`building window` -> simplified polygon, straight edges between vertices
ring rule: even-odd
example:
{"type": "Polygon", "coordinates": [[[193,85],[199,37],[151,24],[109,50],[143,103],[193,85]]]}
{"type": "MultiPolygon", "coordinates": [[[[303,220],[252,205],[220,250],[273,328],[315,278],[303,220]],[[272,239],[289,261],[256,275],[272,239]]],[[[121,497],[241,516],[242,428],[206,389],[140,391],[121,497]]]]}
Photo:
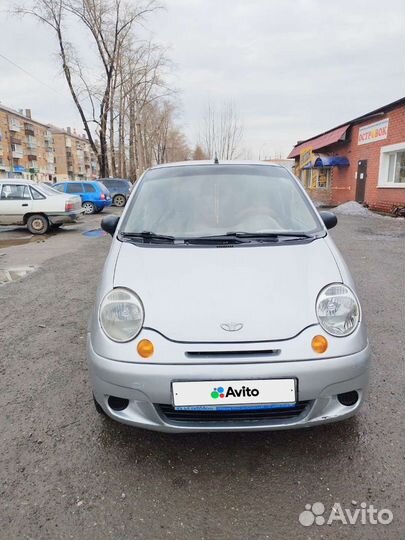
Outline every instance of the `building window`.
{"type": "Polygon", "coordinates": [[[306,169],[302,169],[301,172],[301,179],[302,185],[306,188],[311,188],[312,184],[312,169],[308,168],[306,169]]]}
{"type": "Polygon", "coordinates": [[[330,188],[331,170],[330,168],[319,168],[318,171],[317,182],[316,187],[319,189],[326,189],[330,188]]]}
{"type": "Polygon", "coordinates": [[[391,187],[396,188],[400,187],[405,188],[405,143],[395,144],[381,148],[380,161],[380,167],[378,185],[380,187],[391,187]]]}

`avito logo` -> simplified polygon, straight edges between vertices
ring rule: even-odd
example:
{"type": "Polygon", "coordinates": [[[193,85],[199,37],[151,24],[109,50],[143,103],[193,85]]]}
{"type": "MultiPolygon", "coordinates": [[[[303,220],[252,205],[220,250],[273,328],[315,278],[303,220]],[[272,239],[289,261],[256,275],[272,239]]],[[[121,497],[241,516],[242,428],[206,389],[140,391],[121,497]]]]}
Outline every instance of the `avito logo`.
{"type": "Polygon", "coordinates": [[[239,389],[234,388],[230,385],[226,390],[221,386],[220,386],[213,389],[210,396],[214,399],[232,397],[257,397],[259,394],[259,390],[255,388],[251,389],[250,387],[243,386],[239,389]]]}

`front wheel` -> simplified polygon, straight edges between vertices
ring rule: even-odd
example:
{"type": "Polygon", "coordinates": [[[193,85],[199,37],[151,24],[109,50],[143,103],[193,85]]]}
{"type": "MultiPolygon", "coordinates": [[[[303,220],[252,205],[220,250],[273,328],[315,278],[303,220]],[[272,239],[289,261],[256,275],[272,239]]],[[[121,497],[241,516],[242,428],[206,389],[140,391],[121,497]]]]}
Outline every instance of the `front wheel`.
{"type": "Polygon", "coordinates": [[[93,203],[88,201],[89,202],[83,202],[82,205],[83,210],[84,208],[84,213],[88,215],[90,214],[94,214],[96,210],[96,209],[95,205],[93,203]]]}
{"type": "Polygon", "coordinates": [[[126,202],[126,199],[124,195],[118,194],[119,195],[115,195],[113,199],[113,205],[118,207],[122,207],[125,206],[126,202]]]}
{"type": "Polygon", "coordinates": [[[44,216],[39,214],[37,215],[33,215],[28,218],[27,223],[27,227],[29,231],[33,234],[37,234],[39,235],[44,234],[48,231],[49,227],[49,220],[44,216]]]}

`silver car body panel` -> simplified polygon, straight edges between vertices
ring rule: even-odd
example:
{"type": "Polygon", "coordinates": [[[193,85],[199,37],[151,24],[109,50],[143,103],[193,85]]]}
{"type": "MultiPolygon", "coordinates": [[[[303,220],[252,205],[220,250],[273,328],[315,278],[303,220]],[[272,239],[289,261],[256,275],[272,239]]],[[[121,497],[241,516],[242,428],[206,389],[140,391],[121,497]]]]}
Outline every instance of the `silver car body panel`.
{"type": "MultiPolygon", "coordinates": [[[[182,431],[276,429],[307,426],[349,417],[357,411],[363,400],[368,377],[369,351],[366,329],[362,316],[359,326],[350,336],[340,338],[327,335],[318,323],[315,307],[317,297],[321,289],[330,283],[343,282],[354,290],[353,280],[341,255],[323,225],[324,236],[310,242],[238,246],[225,248],[208,246],[169,247],[162,245],[136,245],[119,241],[115,233],[103,271],[88,329],[88,357],[91,385],[97,401],[109,416],[123,423],[165,431],[182,431]],[[298,401],[309,401],[304,411],[297,417],[282,420],[209,422],[206,426],[203,422],[170,421],[158,411],[161,404],[171,405],[171,381],[185,381],[282,378],[298,379],[298,401]],[[103,332],[99,323],[98,308],[105,295],[114,287],[128,287],[141,298],[145,308],[144,326],[137,338],[127,343],[114,343],[103,332]],[[156,350],[150,359],[142,359],[137,353],[137,343],[142,339],[150,339],[156,350]],[[314,353],[310,341],[317,334],[325,335],[330,343],[325,354],[314,353]],[[353,390],[359,392],[359,399],[354,406],[341,405],[336,395],[353,390]],[[129,399],[129,406],[123,411],[113,411],[108,404],[109,395],[129,399]],[[237,327],[238,331],[225,331],[225,326],[237,327]]],[[[139,181],[131,193],[131,198],[135,196],[139,181]]],[[[123,215],[131,209],[130,201],[123,215]]]]}

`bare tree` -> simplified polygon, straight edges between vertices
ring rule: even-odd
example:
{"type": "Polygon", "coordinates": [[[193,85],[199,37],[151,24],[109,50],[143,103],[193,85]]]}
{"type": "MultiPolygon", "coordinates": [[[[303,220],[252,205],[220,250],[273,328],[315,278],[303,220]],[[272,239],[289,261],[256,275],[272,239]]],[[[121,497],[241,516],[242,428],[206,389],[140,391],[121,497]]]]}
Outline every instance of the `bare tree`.
{"type": "Polygon", "coordinates": [[[197,144],[192,154],[192,159],[195,160],[204,160],[208,159],[208,155],[206,154],[201,146],[202,145],[197,144]]]}
{"type": "Polygon", "coordinates": [[[232,103],[228,102],[223,104],[219,110],[211,103],[208,104],[204,119],[203,128],[201,136],[201,143],[205,154],[212,158],[216,155],[219,159],[226,160],[231,160],[238,157],[243,136],[243,127],[237,111],[232,103]]]}
{"type": "MultiPolygon", "coordinates": [[[[19,7],[16,12],[34,17],[50,27],[54,31],[57,38],[63,72],[71,94],[80,116],[92,149],[97,157],[101,176],[109,176],[108,154],[108,116],[111,109],[117,82],[117,71],[121,56],[125,46],[131,38],[131,33],[135,25],[158,7],[155,0],[138,1],[134,0],[26,0],[25,4],[19,7]],[[94,65],[91,72],[85,71],[83,62],[66,36],[66,25],[72,18],[88,31],[89,35],[95,46],[101,71],[94,76],[94,65]],[[84,94],[91,107],[91,114],[86,111],[81,98],[84,94]],[[96,140],[92,124],[95,124],[99,141],[96,140]],[[97,90],[93,82],[97,80],[97,90]]],[[[114,127],[114,118],[110,116],[110,129],[114,127]]]]}

